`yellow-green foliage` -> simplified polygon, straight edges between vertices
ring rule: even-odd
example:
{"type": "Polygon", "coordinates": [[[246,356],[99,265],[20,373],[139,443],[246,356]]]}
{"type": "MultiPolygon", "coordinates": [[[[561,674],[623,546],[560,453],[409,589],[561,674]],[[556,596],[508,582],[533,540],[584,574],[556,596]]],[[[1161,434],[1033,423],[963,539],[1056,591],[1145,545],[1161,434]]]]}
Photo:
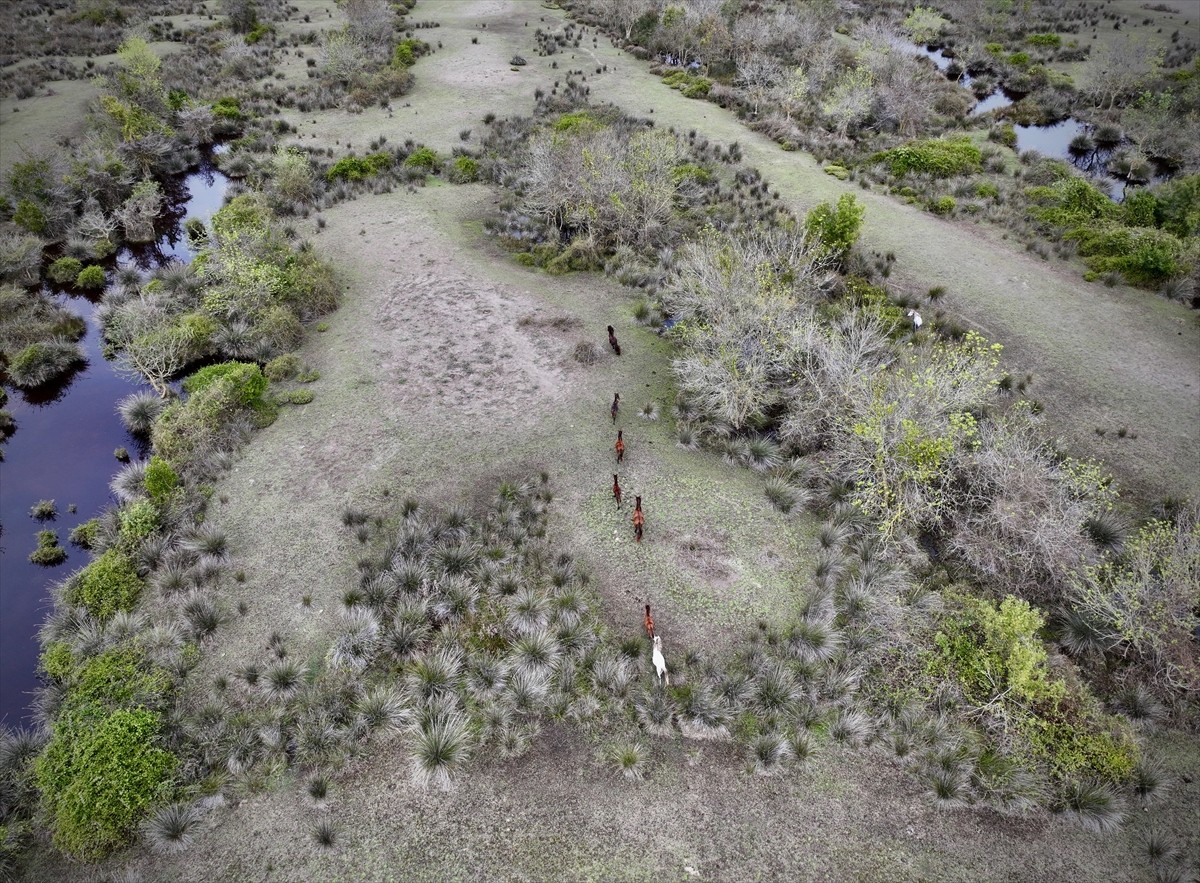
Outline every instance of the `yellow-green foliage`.
{"type": "Polygon", "coordinates": [[[905,19],[903,23],[904,28],[914,42],[921,44],[930,44],[939,40],[948,22],[935,8],[917,6],[905,19]]]}
{"type": "Polygon", "coordinates": [[[107,550],[74,577],[67,592],[68,603],[83,605],[94,618],[105,620],[119,610],[131,610],[139,597],[144,585],[137,573],[136,563],[125,553],[116,547],[107,550]]]}
{"type": "Polygon", "coordinates": [[[845,255],[858,239],[866,209],[853,194],[841,194],[835,208],[828,203],[820,203],[809,212],[806,218],[805,226],[808,238],[819,243],[827,254],[836,258],[840,258],[845,255]]]}
{"type": "Polygon", "coordinates": [[[912,142],[874,155],[872,160],[886,163],[892,175],[900,177],[912,172],[930,175],[939,178],[968,174],[979,171],[982,159],[980,148],[966,135],[912,142]]]}
{"type": "Polygon", "coordinates": [[[953,676],[969,703],[1012,725],[1023,741],[1015,746],[1017,754],[1039,761],[1053,778],[1096,776],[1116,783],[1128,779],[1137,761],[1137,748],[1125,723],[1105,713],[1084,685],[1054,677],[1048,669],[1046,648],[1039,634],[1045,623],[1041,614],[1024,601],[1009,595],[998,605],[977,597],[951,592],[946,594],[947,607],[934,640],[938,652],[928,662],[932,676],[953,676]]]}
{"type": "Polygon", "coordinates": [[[359,181],[373,176],[390,167],[393,162],[393,156],[386,152],[376,152],[363,157],[351,156],[344,157],[336,162],[326,173],[326,179],[331,182],[337,180],[359,181]]]}
{"type": "Polygon", "coordinates": [[[555,132],[564,133],[580,133],[594,130],[603,126],[587,110],[580,110],[562,114],[551,123],[551,127],[555,132]]]}
{"type": "Polygon", "coordinates": [[[424,41],[414,38],[406,38],[398,43],[393,51],[391,63],[396,68],[406,68],[415,64],[416,60],[430,51],[430,45],[424,41]]]}
{"type": "Polygon", "coordinates": [[[1098,624],[1116,634],[1132,652],[1152,661],[1162,684],[1183,691],[1200,689],[1200,665],[1193,634],[1200,621],[1197,612],[1197,587],[1200,583],[1200,523],[1194,512],[1184,512],[1175,524],[1157,519],[1146,524],[1126,544],[1120,557],[1085,567],[1073,581],[1072,594],[1075,605],[1098,624]]]}
{"type": "Polygon", "coordinates": [[[74,660],[71,647],[66,641],[53,641],[44,646],[39,658],[39,669],[50,679],[57,682],[64,682],[74,673],[74,660]]]}
{"type": "Polygon", "coordinates": [[[155,504],[149,500],[139,500],[128,504],[121,509],[119,515],[121,537],[132,547],[159,528],[159,511],[155,504]]]}
{"type": "Polygon", "coordinates": [[[97,860],[126,842],[146,808],[167,796],[178,761],[174,754],[162,747],[162,722],[160,714],[143,708],[121,709],[107,713],[95,704],[65,710],[55,722],[51,741],[35,763],[35,778],[56,846],[80,860],[97,860]]]}
{"type": "Polygon", "coordinates": [[[169,499],[179,485],[179,478],[175,471],[168,462],[157,455],[153,455],[146,467],[144,482],[147,491],[154,502],[161,505],[169,499]]]}
{"type": "Polygon", "coordinates": [[[958,612],[945,618],[935,640],[945,661],[953,670],[969,700],[982,705],[1001,697],[1011,696],[1014,700],[1033,701],[1062,697],[1065,689],[1061,681],[1051,681],[1046,665],[1047,653],[1038,632],[1044,625],[1044,618],[1026,602],[1009,595],[997,607],[985,600],[964,596],[957,598],[958,612]]]}
{"type": "Polygon", "coordinates": [[[240,412],[250,411],[259,425],[267,425],[278,411],[264,396],[267,384],[258,366],[239,363],[225,363],[202,370],[200,380],[189,378],[192,388],[188,400],[172,402],[157,420],[152,431],[154,450],[176,470],[184,470],[198,458],[207,454],[222,436],[230,418],[240,412]]]}
{"type": "Polygon", "coordinates": [[[691,74],[685,71],[676,71],[663,76],[663,83],[683,93],[686,98],[706,98],[712,86],[712,81],[705,77],[691,74]]]}

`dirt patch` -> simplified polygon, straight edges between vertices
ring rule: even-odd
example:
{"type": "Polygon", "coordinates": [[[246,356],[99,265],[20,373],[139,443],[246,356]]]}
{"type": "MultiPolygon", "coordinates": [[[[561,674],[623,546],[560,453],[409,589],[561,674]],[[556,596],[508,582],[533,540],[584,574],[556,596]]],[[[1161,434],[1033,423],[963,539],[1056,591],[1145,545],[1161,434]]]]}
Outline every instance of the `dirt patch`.
{"type": "Polygon", "coordinates": [[[725,588],[729,586],[738,571],[736,563],[730,556],[728,546],[729,534],[724,531],[716,531],[706,534],[688,532],[679,536],[666,535],[663,539],[676,545],[676,558],[680,565],[690,570],[702,578],[713,588],[725,588]]]}

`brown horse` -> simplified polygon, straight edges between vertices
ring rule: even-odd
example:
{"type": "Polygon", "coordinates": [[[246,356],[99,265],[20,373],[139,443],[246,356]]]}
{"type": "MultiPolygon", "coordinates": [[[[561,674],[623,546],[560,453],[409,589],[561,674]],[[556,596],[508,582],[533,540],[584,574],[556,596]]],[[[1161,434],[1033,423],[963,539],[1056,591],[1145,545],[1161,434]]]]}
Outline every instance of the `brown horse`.
{"type": "Polygon", "coordinates": [[[623,439],[623,431],[618,429],[618,436],[615,444],[616,458],[618,464],[622,463],[625,450],[625,445],[623,439]]]}
{"type": "Polygon", "coordinates": [[[613,484],[612,491],[617,507],[620,508],[622,500],[622,490],[619,484],[617,474],[613,474],[613,484]]]}
{"type": "Polygon", "coordinates": [[[619,410],[620,394],[615,392],[613,401],[610,408],[611,417],[614,425],[619,410]]]}
{"type": "Polygon", "coordinates": [[[645,517],[641,507],[641,496],[635,496],[635,510],[633,514],[632,520],[634,528],[636,541],[640,543],[643,537],[643,532],[645,521],[645,517]]]}
{"type": "Polygon", "coordinates": [[[621,349],[618,341],[615,335],[615,330],[613,326],[609,325],[607,328],[609,344],[617,356],[621,356],[621,349]]]}
{"type": "Polygon", "coordinates": [[[651,612],[651,608],[649,604],[645,604],[645,610],[644,623],[647,633],[651,640],[655,637],[654,626],[654,621],[651,612]]]}

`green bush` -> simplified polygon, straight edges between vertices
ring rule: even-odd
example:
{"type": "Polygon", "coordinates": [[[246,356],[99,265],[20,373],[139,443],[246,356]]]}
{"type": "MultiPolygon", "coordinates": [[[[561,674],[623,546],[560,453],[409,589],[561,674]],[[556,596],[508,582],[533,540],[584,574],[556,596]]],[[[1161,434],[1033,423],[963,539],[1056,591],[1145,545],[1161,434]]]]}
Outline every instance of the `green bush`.
{"type": "Polygon", "coordinates": [[[270,422],[277,413],[277,406],[265,397],[267,381],[256,364],[227,363],[203,369],[184,382],[191,383],[190,395],[185,402],[176,401],[167,406],[154,425],[152,432],[153,446],[160,456],[178,470],[187,468],[199,459],[208,455],[216,446],[229,443],[232,437],[226,433],[230,419],[240,411],[250,409],[257,424],[261,426],[270,422]]]}
{"type": "Polygon", "coordinates": [[[448,177],[451,182],[460,184],[473,182],[478,179],[479,171],[478,161],[468,156],[459,156],[454,159],[449,168],[448,177]]]}
{"type": "Polygon", "coordinates": [[[1032,60],[1029,54],[1023,51],[1019,51],[1011,54],[1008,58],[1009,63],[1016,67],[1026,67],[1030,64],[1032,60]]]}
{"type": "Polygon", "coordinates": [[[224,380],[232,383],[236,393],[238,403],[246,407],[254,407],[262,402],[269,383],[259,366],[252,363],[226,362],[202,368],[184,380],[183,387],[186,392],[192,395],[201,393],[218,381],[224,380]]]}
{"type": "Polygon", "coordinates": [[[268,23],[259,22],[245,35],[244,39],[247,44],[252,45],[257,43],[269,34],[274,33],[274,26],[268,23]]]}
{"type": "Polygon", "coordinates": [[[13,222],[19,226],[33,233],[40,234],[46,232],[48,226],[48,222],[45,212],[39,205],[28,199],[21,199],[13,215],[13,222]]]}
{"type": "Polygon", "coordinates": [[[39,657],[39,668],[47,677],[56,682],[64,683],[73,675],[75,668],[71,645],[64,641],[53,641],[45,644],[39,657]]]}
{"type": "Polygon", "coordinates": [[[59,339],[34,342],[18,352],[11,360],[8,369],[9,379],[13,385],[23,388],[32,388],[44,385],[72,368],[82,360],[82,355],[77,345],[67,340],[59,339]]]}
{"type": "Polygon", "coordinates": [[[807,237],[811,240],[815,239],[827,253],[839,258],[845,255],[857,240],[866,208],[852,194],[841,194],[835,208],[828,203],[822,203],[812,209],[807,215],[805,225],[807,237]]]}
{"type": "Polygon", "coordinates": [[[824,166],[822,171],[842,181],[848,180],[850,172],[845,166],[831,163],[824,166]]]}
{"type": "Polygon", "coordinates": [[[47,270],[47,276],[53,281],[61,285],[68,285],[74,282],[83,268],[81,261],[72,257],[61,257],[54,261],[47,270]]]}
{"type": "Polygon", "coordinates": [[[97,265],[92,265],[82,269],[75,279],[75,285],[81,289],[88,290],[96,290],[101,289],[105,286],[106,277],[104,269],[97,265]]]}
{"type": "Polygon", "coordinates": [[[1065,238],[1076,240],[1090,270],[1099,274],[1119,271],[1130,284],[1153,288],[1184,271],[1186,251],[1183,242],[1166,231],[1155,228],[1130,228],[1112,222],[1079,227],[1069,232],[1065,238]]]}
{"type": "Polygon", "coordinates": [[[978,172],[982,158],[980,150],[966,135],[948,138],[915,141],[874,155],[872,160],[886,162],[892,175],[901,177],[911,172],[926,174],[939,178],[978,172]]]}
{"type": "Polygon", "coordinates": [[[99,518],[92,518],[73,528],[69,536],[70,542],[84,549],[89,549],[93,548],[100,526],[99,518]]]}
{"type": "Polygon", "coordinates": [[[956,201],[952,196],[947,195],[931,200],[928,204],[929,211],[940,216],[944,216],[952,214],[956,206],[956,201]]]}
{"type": "Polygon", "coordinates": [[[151,805],[167,796],[178,761],[175,755],[161,747],[163,723],[159,714],[142,708],[117,710],[107,714],[91,705],[64,712],[55,723],[52,739],[34,764],[35,778],[56,846],[80,860],[97,860],[125,843],[132,833],[137,822],[151,805]]]}
{"type": "Polygon", "coordinates": [[[700,184],[710,183],[713,177],[709,170],[695,163],[683,163],[674,167],[671,171],[672,182],[677,186],[686,181],[693,181],[700,184]]]}
{"type": "Polygon", "coordinates": [[[1037,33],[1026,36],[1026,42],[1032,45],[1046,47],[1059,47],[1062,42],[1060,35],[1056,33],[1037,33]]]}
{"type": "Polygon", "coordinates": [[[1200,174],[1192,174],[1176,178],[1155,188],[1156,206],[1156,224],[1166,231],[1179,238],[1200,236],[1200,174]]]}
{"type": "Polygon", "coordinates": [[[705,98],[711,89],[712,81],[705,77],[691,74],[685,71],[675,71],[663,77],[663,82],[670,87],[682,92],[687,98],[705,98]]]}
{"type": "Polygon", "coordinates": [[[1019,731],[1029,742],[1034,756],[1046,762],[1053,776],[1060,779],[1097,776],[1104,780],[1118,783],[1128,781],[1138,761],[1138,750],[1127,724],[1112,716],[1102,715],[1098,721],[1082,721],[1068,717],[1031,716],[1020,718],[1019,731]]]}
{"type": "Polygon", "coordinates": [[[132,546],[157,530],[159,526],[159,512],[157,506],[149,500],[140,500],[129,504],[122,508],[119,515],[121,538],[132,546]]]}
{"type": "Polygon", "coordinates": [[[36,549],[28,556],[31,563],[43,566],[55,566],[63,562],[67,558],[67,553],[59,544],[57,532],[46,529],[38,531],[37,538],[38,544],[36,549]]]}
{"type": "Polygon", "coordinates": [[[83,605],[94,618],[106,620],[119,610],[131,610],[136,603],[144,586],[142,580],[138,577],[136,563],[124,552],[116,548],[110,548],[76,575],[70,583],[67,594],[68,603],[83,605]]]}
{"type": "Polygon", "coordinates": [[[954,606],[944,620],[935,640],[945,662],[957,677],[968,700],[979,705],[987,704],[1000,695],[1029,702],[1061,698],[1064,693],[1063,683],[1050,679],[1046,650],[1038,632],[1044,625],[1044,618],[1026,602],[1010,595],[997,607],[984,600],[962,595],[947,598],[954,606]]]}
{"type": "Polygon", "coordinates": [[[239,100],[233,97],[226,96],[221,98],[212,105],[213,115],[219,119],[231,121],[238,121],[245,118],[240,108],[240,104],[239,100]]]}
{"type": "Polygon", "coordinates": [[[552,127],[554,131],[562,133],[585,132],[600,128],[601,124],[592,114],[585,110],[580,110],[562,114],[553,122],[552,127]]]}
{"type": "Polygon", "coordinates": [[[433,172],[440,166],[440,161],[435,151],[431,148],[423,146],[414,150],[405,160],[404,165],[411,168],[423,168],[429,172],[433,172]]]}
{"type": "Polygon", "coordinates": [[[158,711],[165,702],[165,698],[172,685],[171,677],[167,671],[151,663],[139,648],[126,644],[112,648],[85,661],[70,675],[66,708],[71,709],[89,707],[110,711],[121,708],[140,707],[158,711]]]}
{"type": "Polygon", "coordinates": [[[982,198],[999,199],[999,190],[997,186],[990,182],[984,181],[976,185],[975,192],[977,197],[982,198]]]}
{"type": "Polygon", "coordinates": [[[144,483],[151,500],[160,505],[166,502],[173,494],[179,484],[179,477],[175,471],[168,462],[157,455],[152,455],[146,467],[144,483]]]}
{"type": "Polygon", "coordinates": [[[377,152],[364,157],[350,156],[344,157],[336,162],[326,173],[326,179],[331,182],[337,180],[359,181],[373,176],[390,167],[393,161],[393,156],[386,152],[377,152]]]}
{"type": "Polygon", "coordinates": [[[289,353],[277,357],[268,362],[262,370],[269,381],[276,382],[288,380],[296,376],[301,371],[301,363],[299,357],[294,353],[289,353]]]}
{"type": "Polygon", "coordinates": [[[398,43],[393,51],[391,62],[393,67],[406,68],[415,64],[416,60],[429,52],[430,48],[429,44],[416,38],[408,38],[398,43]]]}
{"type": "Polygon", "coordinates": [[[1086,179],[1072,176],[1057,181],[1051,185],[1026,188],[1025,195],[1031,204],[1030,213],[1045,224],[1061,228],[1072,228],[1117,216],[1118,208],[1106,194],[1086,179]]]}

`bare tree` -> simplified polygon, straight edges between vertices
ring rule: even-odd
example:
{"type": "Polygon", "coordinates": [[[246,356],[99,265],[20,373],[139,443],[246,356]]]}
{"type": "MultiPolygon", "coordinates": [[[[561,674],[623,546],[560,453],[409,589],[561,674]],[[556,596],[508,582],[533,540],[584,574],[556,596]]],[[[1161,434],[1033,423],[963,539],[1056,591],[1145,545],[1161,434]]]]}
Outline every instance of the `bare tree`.
{"type": "Polygon", "coordinates": [[[784,79],[785,72],[776,60],[760,52],[752,52],[739,61],[735,83],[745,90],[753,105],[753,114],[758,115],[760,103],[769,96],[784,79]]]}
{"type": "Polygon", "coordinates": [[[346,0],[344,10],[348,20],[347,31],[351,38],[370,55],[377,57],[387,54],[391,48],[391,41],[396,25],[396,16],[387,0],[346,0]]]}
{"type": "Polygon", "coordinates": [[[596,10],[602,17],[611,22],[623,33],[624,39],[627,43],[631,39],[633,27],[648,12],[653,10],[653,0],[601,0],[596,5],[596,10]]]}

